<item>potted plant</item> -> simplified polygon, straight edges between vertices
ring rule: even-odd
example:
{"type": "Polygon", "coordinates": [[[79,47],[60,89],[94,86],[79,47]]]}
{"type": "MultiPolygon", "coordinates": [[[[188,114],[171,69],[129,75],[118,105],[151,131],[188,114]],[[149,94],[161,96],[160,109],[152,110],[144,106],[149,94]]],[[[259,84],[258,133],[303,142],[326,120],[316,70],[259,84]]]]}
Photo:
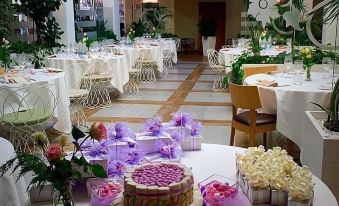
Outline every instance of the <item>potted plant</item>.
{"type": "Polygon", "coordinates": [[[208,19],[201,19],[198,25],[200,34],[201,34],[202,38],[203,48],[203,52],[204,56],[207,56],[207,50],[210,49],[215,49],[216,39],[216,31],[217,25],[216,21],[214,17],[212,17],[208,19]]]}

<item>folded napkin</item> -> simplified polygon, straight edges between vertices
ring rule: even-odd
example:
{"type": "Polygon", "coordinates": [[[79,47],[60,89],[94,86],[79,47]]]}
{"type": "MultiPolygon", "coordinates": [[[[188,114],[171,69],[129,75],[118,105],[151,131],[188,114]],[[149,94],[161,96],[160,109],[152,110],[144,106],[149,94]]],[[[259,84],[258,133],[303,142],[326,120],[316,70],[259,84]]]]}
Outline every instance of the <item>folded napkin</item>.
{"type": "Polygon", "coordinates": [[[257,83],[256,84],[261,86],[268,87],[277,87],[278,85],[278,83],[276,81],[272,80],[257,80],[257,83]]]}
{"type": "Polygon", "coordinates": [[[5,81],[5,82],[10,83],[24,83],[28,82],[24,77],[20,76],[6,76],[8,77],[4,77],[5,81]]]}
{"type": "Polygon", "coordinates": [[[51,73],[56,73],[63,72],[63,70],[62,69],[54,68],[47,68],[47,71],[51,73]]]}

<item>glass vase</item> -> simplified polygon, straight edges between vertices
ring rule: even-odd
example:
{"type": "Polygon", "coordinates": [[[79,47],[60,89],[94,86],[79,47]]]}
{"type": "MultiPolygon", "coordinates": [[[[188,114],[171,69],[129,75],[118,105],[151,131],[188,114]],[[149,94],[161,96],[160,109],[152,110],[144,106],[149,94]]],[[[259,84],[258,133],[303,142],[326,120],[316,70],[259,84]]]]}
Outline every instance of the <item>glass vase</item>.
{"type": "Polygon", "coordinates": [[[306,67],[306,81],[312,81],[311,76],[311,67],[306,67]]]}
{"type": "Polygon", "coordinates": [[[54,193],[53,202],[53,206],[74,206],[76,205],[74,199],[72,192],[71,186],[67,186],[66,189],[65,189],[61,191],[55,191],[54,193]]]}

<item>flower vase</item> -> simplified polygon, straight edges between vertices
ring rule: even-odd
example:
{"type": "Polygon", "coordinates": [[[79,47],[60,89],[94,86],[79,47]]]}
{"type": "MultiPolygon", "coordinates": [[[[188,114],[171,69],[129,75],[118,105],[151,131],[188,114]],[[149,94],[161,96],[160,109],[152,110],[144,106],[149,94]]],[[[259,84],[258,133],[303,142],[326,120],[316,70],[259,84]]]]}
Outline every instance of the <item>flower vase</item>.
{"type": "Polygon", "coordinates": [[[311,67],[306,67],[306,81],[312,81],[311,78],[311,67]]]}
{"type": "Polygon", "coordinates": [[[70,186],[66,189],[62,191],[55,191],[53,199],[53,206],[74,206],[76,205],[73,197],[72,192],[71,186],[70,186]]]}

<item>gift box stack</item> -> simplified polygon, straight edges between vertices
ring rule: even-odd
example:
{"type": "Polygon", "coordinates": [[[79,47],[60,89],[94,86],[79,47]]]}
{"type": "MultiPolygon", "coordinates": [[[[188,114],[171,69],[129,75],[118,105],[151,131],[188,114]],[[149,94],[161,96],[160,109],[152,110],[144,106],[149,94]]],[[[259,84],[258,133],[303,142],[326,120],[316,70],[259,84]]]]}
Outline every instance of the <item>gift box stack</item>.
{"type": "Polygon", "coordinates": [[[310,171],[307,167],[300,167],[294,162],[292,157],[287,155],[287,152],[278,147],[276,147],[271,150],[266,151],[262,145],[257,148],[249,148],[245,154],[237,154],[236,158],[237,176],[241,190],[247,197],[251,204],[267,204],[283,206],[308,206],[312,205],[313,193],[312,173],[310,171]]]}

